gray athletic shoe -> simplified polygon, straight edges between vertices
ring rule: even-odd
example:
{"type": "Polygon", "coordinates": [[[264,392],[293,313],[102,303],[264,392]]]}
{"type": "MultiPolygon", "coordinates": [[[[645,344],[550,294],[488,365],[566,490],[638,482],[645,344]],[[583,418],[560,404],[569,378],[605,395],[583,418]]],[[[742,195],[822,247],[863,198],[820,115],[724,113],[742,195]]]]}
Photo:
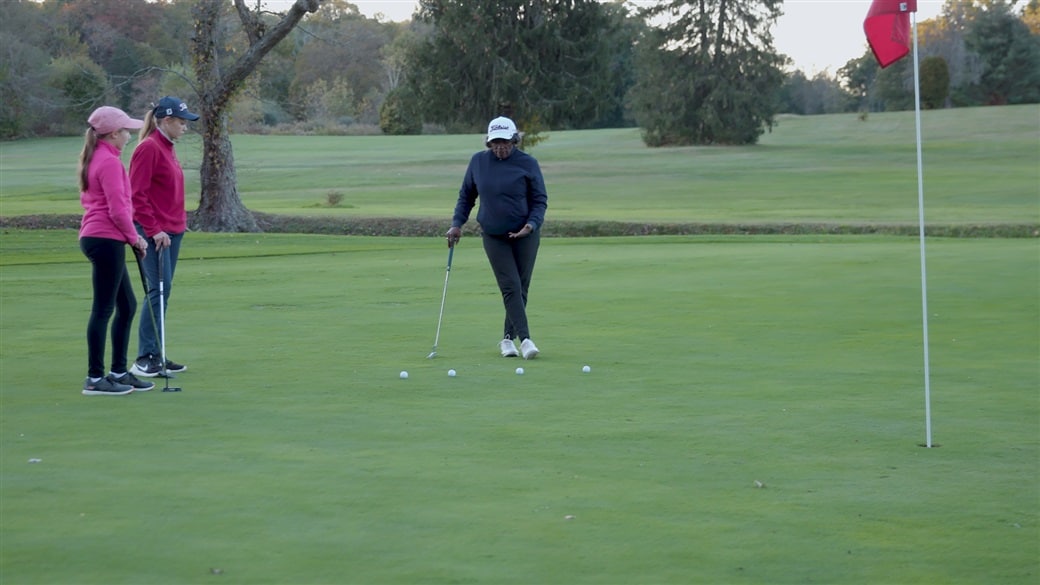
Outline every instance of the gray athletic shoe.
{"type": "Polygon", "coordinates": [[[503,357],[517,357],[519,353],[515,344],[513,340],[507,338],[500,341],[500,352],[503,357]]]}
{"type": "Polygon", "coordinates": [[[113,381],[110,377],[106,376],[96,382],[92,382],[88,376],[85,380],[82,394],[89,396],[102,396],[107,395],[116,396],[129,394],[134,391],[133,386],[123,384],[113,381]]]}
{"type": "Polygon", "coordinates": [[[111,376],[110,377],[113,381],[119,384],[128,385],[132,387],[135,392],[143,392],[151,390],[155,387],[155,384],[149,381],[144,381],[137,378],[133,373],[128,372],[119,377],[111,376]]]}

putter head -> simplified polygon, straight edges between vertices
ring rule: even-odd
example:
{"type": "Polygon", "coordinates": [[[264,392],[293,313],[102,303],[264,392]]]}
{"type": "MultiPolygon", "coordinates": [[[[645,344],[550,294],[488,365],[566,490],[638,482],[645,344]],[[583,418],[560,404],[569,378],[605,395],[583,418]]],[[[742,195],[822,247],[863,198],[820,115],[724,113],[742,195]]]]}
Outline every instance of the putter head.
{"type": "Polygon", "coordinates": [[[437,352],[436,351],[432,351],[427,357],[427,359],[431,359],[436,357],[437,356],[437,352]]]}
{"type": "Polygon", "coordinates": [[[163,392],[181,392],[183,388],[177,387],[164,387],[162,391],[163,392]]]}

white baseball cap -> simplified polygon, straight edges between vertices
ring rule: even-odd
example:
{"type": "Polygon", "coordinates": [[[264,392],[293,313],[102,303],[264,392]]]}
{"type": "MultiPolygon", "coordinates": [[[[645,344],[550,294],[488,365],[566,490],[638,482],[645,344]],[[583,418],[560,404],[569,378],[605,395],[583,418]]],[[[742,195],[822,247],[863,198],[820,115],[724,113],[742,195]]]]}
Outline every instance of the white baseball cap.
{"type": "Polygon", "coordinates": [[[489,143],[495,139],[502,139],[513,140],[518,133],[515,123],[510,119],[506,117],[499,117],[492,120],[488,126],[486,142],[489,143]]]}

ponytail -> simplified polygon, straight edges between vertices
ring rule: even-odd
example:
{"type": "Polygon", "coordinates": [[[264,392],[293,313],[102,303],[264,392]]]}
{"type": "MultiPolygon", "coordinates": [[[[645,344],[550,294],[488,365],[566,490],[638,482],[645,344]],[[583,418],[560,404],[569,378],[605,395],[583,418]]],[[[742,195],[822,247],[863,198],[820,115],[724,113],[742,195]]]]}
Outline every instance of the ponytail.
{"type": "Polygon", "coordinates": [[[85,192],[89,187],[89,166],[97,146],[98,136],[96,132],[92,127],[88,127],[84,136],[84,145],[79,158],[78,171],[80,190],[85,192]]]}
{"type": "Polygon", "coordinates": [[[139,143],[146,139],[150,134],[156,130],[157,124],[153,108],[148,111],[144,118],[144,125],[139,132],[138,143],[139,143]]]}

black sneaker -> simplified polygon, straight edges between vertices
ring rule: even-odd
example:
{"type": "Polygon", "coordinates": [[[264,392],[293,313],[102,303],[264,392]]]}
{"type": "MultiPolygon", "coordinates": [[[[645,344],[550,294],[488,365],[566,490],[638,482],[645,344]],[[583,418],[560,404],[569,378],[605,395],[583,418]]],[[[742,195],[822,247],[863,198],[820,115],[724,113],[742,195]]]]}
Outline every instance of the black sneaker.
{"type": "Polygon", "coordinates": [[[131,386],[135,392],[143,392],[151,390],[155,387],[155,384],[149,381],[143,381],[134,376],[134,374],[128,372],[119,377],[113,376],[110,375],[111,380],[117,383],[131,386]]]}
{"type": "Polygon", "coordinates": [[[161,375],[162,371],[162,367],[160,358],[152,354],[148,354],[138,358],[130,368],[130,373],[143,377],[151,378],[161,375]]]}
{"type": "Polygon", "coordinates": [[[166,368],[167,372],[178,373],[186,371],[187,366],[174,362],[168,359],[166,361],[166,368]]]}
{"type": "Polygon", "coordinates": [[[98,396],[109,395],[114,396],[130,394],[135,390],[132,386],[115,382],[109,377],[104,377],[96,382],[92,382],[88,376],[84,383],[82,394],[89,396],[98,396]]]}

